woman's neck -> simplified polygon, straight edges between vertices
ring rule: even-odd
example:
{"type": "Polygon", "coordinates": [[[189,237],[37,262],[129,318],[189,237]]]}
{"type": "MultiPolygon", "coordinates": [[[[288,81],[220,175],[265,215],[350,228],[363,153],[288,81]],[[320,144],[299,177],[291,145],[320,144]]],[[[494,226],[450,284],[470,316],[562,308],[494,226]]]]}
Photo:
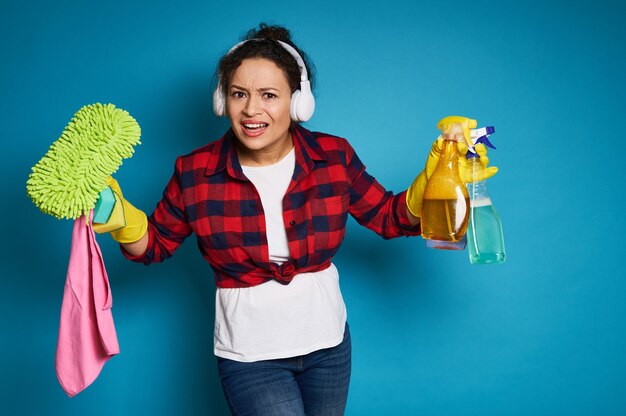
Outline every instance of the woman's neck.
{"type": "Polygon", "coordinates": [[[240,165],[253,167],[260,166],[265,166],[275,164],[281,160],[293,149],[294,145],[292,136],[289,133],[287,140],[276,143],[272,147],[251,150],[245,147],[237,141],[236,144],[236,149],[238,158],[240,165]]]}

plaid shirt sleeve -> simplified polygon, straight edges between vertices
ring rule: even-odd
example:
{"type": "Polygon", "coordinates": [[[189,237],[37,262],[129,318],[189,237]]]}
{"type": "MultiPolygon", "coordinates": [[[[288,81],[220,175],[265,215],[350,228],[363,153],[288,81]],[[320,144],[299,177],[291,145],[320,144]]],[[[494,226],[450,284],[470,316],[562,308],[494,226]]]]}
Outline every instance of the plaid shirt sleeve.
{"type": "Polygon", "coordinates": [[[348,176],[350,180],[350,200],[349,211],[358,223],[372,230],[386,239],[404,236],[415,236],[420,234],[421,230],[419,225],[413,226],[409,220],[406,208],[406,190],[396,195],[390,191],[386,191],[374,177],[367,173],[365,167],[348,142],[344,140],[348,176]]]}
{"type": "Polygon", "coordinates": [[[169,181],[164,191],[161,199],[152,215],[148,216],[148,231],[149,239],[146,251],[143,255],[137,256],[133,256],[124,250],[122,250],[124,256],[131,260],[148,264],[155,262],[160,262],[172,256],[174,252],[193,231],[186,217],[185,208],[183,201],[183,196],[179,179],[182,171],[182,158],[179,157],[176,161],[174,174],[169,181]]]}

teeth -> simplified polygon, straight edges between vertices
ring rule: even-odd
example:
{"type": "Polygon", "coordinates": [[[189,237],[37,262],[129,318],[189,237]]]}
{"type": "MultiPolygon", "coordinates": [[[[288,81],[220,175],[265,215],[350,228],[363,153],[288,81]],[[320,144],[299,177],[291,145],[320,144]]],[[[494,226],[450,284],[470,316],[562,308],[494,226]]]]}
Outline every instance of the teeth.
{"type": "Polygon", "coordinates": [[[245,127],[249,129],[254,129],[264,127],[268,125],[266,124],[244,124],[245,127]]]}

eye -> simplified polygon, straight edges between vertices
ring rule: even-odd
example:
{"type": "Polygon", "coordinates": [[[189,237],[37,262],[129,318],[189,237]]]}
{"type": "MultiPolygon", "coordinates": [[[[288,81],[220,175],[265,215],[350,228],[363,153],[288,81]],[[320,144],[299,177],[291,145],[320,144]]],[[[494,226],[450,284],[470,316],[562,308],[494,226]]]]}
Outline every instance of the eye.
{"type": "Polygon", "coordinates": [[[276,97],[278,96],[273,93],[269,92],[265,92],[263,95],[264,98],[269,99],[273,99],[278,98],[276,97]]]}
{"type": "Polygon", "coordinates": [[[231,92],[231,97],[235,99],[238,99],[245,98],[245,94],[244,92],[235,90],[231,92]]]}

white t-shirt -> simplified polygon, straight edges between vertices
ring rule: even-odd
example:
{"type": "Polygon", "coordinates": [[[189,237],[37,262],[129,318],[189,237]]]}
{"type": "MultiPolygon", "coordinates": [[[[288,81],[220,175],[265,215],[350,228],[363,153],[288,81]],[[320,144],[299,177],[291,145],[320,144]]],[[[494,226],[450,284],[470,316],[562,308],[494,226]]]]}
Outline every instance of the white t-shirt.
{"type": "MultiPolygon", "coordinates": [[[[214,336],[214,351],[217,356],[243,362],[292,357],[306,354],[321,349],[336,346],[342,341],[347,316],[344,302],[340,291],[338,271],[332,263],[329,268],[318,272],[297,274],[288,286],[272,280],[260,285],[246,288],[218,288],[216,294],[216,314],[214,336]]],[[[257,167],[242,166],[243,172],[254,185],[259,194],[265,215],[270,261],[279,264],[289,259],[290,255],[283,217],[282,202],[295,168],[295,152],[293,148],[282,160],[272,165],[257,167]]]]}

